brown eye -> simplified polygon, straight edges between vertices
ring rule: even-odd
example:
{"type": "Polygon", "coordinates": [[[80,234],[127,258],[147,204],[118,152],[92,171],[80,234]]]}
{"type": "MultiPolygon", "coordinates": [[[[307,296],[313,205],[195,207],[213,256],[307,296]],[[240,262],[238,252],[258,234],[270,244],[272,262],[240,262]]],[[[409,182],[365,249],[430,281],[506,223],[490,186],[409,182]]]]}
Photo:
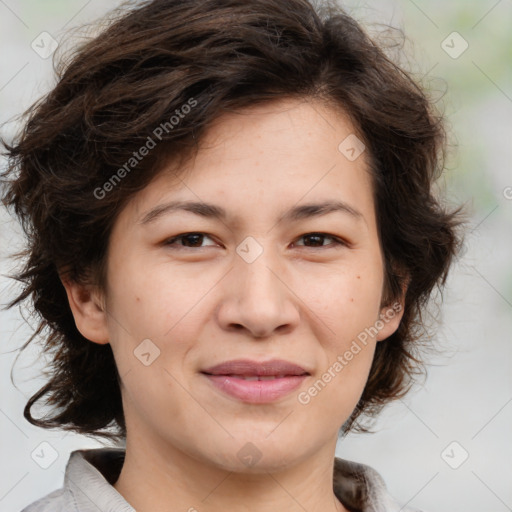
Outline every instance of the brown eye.
{"type": "Polygon", "coordinates": [[[305,243],[303,244],[298,244],[309,248],[324,247],[332,247],[340,245],[345,245],[343,241],[336,237],[325,233],[309,233],[301,236],[298,240],[303,239],[305,243]],[[333,243],[328,244],[324,246],[324,242],[326,239],[331,240],[333,243]]]}
{"type": "Polygon", "coordinates": [[[166,246],[184,247],[193,248],[199,248],[206,247],[201,244],[205,238],[211,238],[204,233],[184,233],[170,239],[165,242],[166,246]],[[177,244],[176,242],[180,241],[183,243],[177,244]]]}

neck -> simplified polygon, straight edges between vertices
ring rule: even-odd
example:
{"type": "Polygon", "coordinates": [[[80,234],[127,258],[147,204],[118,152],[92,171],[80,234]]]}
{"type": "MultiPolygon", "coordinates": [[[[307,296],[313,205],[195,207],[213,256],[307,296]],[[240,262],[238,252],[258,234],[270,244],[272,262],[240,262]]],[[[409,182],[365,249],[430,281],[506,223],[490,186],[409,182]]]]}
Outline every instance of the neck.
{"type": "Polygon", "coordinates": [[[274,471],[270,468],[257,473],[227,471],[209,463],[192,457],[167,444],[164,450],[160,445],[150,441],[147,436],[137,436],[134,440],[127,435],[125,462],[114,488],[139,512],[172,512],[176,511],[199,512],[222,512],[229,510],[259,512],[274,512],[278,510],[293,512],[316,512],[347,512],[346,508],[338,501],[333,491],[333,469],[335,442],[285,470],[274,471]]]}

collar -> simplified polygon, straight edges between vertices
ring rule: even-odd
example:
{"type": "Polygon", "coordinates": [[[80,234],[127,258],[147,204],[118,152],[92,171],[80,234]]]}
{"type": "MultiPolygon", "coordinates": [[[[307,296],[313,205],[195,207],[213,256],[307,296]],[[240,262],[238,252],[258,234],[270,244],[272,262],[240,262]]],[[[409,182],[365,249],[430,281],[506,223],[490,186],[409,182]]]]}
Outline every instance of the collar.
{"type": "MultiPolygon", "coordinates": [[[[65,489],[71,491],[78,510],[82,512],[137,512],[113,486],[119,475],[124,461],[125,449],[121,448],[97,448],[93,449],[74,450],[71,454],[66,469],[64,481],[65,489]]],[[[333,482],[333,489],[336,496],[343,505],[352,512],[413,512],[410,508],[400,506],[388,493],[384,481],[378,472],[370,466],[335,457],[334,461],[333,482]]]]}

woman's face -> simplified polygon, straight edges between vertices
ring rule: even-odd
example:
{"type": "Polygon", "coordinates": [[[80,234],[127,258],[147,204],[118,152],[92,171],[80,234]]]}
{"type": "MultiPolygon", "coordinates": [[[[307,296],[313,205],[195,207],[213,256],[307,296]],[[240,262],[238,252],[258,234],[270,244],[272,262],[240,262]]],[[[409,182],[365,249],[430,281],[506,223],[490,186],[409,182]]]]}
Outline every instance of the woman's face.
{"type": "Polygon", "coordinates": [[[284,468],[328,448],[333,451],[338,431],[355,407],[365,386],[376,344],[396,330],[401,316],[391,305],[381,308],[384,277],[367,156],[346,116],[320,103],[289,99],[225,115],[210,128],[198,154],[177,177],[169,168],[132,199],[117,218],[110,240],[103,335],[88,330],[87,320],[76,319],[81,332],[94,341],[111,343],[121,379],[128,436],[159,450],[175,449],[195,459],[232,471],[266,471],[284,468]],[[297,366],[294,371],[284,366],[250,366],[278,359],[297,366]],[[218,370],[216,378],[211,367],[239,359],[247,362],[218,370]],[[286,375],[257,381],[256,374],[266,372],[267,376],[286,375]]]}

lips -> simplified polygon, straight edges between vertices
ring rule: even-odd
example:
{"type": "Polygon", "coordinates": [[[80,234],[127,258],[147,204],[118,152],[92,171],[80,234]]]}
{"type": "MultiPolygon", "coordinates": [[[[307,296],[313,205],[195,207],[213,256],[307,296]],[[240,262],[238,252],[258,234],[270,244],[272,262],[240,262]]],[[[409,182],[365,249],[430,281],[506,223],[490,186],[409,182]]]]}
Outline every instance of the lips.
{"type": "Polygon", "coordinates": [[[310,374],[305,369],[298,365],[284,360],[274,360],[263,362],[247,360],[233,360],[206,369],[201,372],[207,379],[213,387],[223,394],[242,402],[256,404],[263,404],[273,402],[285,397],[298,388],[310,374]]]}
{"type": "Polygon", "coordinates": [[[260,362],[244,359],[239,359],[226,362],[208,368],[202,371],[202,373],[213,375],[221,375],[239,377],[255,380],[270,380],[273,378],[280,378],[288,376],[300,376],[309,374],[305,369],[298,365],[284,360],[277,359],[264,362],[260,362]]]}

